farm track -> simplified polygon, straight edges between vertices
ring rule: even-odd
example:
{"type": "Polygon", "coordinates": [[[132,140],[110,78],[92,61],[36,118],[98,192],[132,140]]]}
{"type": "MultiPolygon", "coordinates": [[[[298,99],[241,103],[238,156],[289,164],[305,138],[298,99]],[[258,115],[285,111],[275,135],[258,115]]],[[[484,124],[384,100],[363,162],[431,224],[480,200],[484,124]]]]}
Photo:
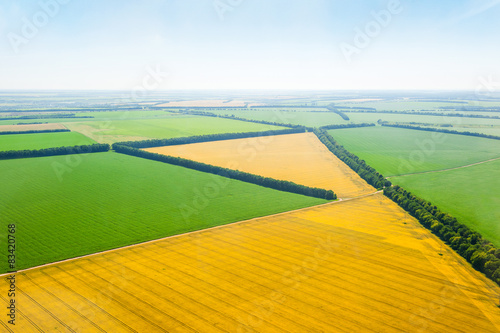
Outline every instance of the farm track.
{"type": "MultiPolygon", "coordinates": [[[[108,250],[89,254],[85,255],[54,262],[28,268],[16,271],[17,273],[26,272],[32,270],[46,267],[72,261],[86,258],[91,257],[96,255],[100,255],[125,249],[162,241],[173,238],[178,237],[195,234],[208,230],[222,228],[229,224],[225,224],[226,225],[221,225],[193,231],[176,235],[169,236],[153,240],[129,245],[108,250]]],[[[234,224],[247,223],[253,220],[263,218],[269,218],[297,212],[309,209],[313,207],[320,207],[334,204],[338,204],[344,202],[363,198],[374,195],[378,193],[382,193],[384,191],[380,190],[372,193],[362,195],[357,197],[351,198],[339,198],[338,200],[318,205],[307,207],[297,209],[250,219],[248,220],[244,220],[231,223],[230,224],[234,224]]],[[[0,278],[6,276],[10,275],[12,273],[0,273],[0,278]]]]}
{"type": "Polygon", "coordinates": [[[438,256],[440,242],[395,204],[379,192],[364,196],[236,223],[97,254],[17,273],[19,309],[15,332],[47,331],[51,330],[97,332],[144,332],[180,332],[290,331],[325,331],[332,332],[377,331],[391,332],[424,330],[430,332],[500,332],[498,309],[489,295],[500,290],[491,286],[452,252],[438,256]]]}
{"type": "Polygon", "coordinates": [[[429,171],[413,173],[398,175],[386,177],[386,179],[390,179],[391,178],[407,176],[432,173],[444,172],[459,169],[465,168],[486,163],[500,159],[500,157],[496,157],[498,158],[495,158],[484,161],[474,163],[463,166],[445,169],[441,170],[429,171]]]}

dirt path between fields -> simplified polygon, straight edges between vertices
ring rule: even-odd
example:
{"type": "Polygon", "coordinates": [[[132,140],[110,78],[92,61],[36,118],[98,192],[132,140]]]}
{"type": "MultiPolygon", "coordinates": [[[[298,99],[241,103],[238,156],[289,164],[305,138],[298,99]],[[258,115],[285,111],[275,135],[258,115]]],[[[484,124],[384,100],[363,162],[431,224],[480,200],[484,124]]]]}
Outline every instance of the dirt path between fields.
{"type": "Polygon", "coordinates": [[[41,265],[19,270],[15,272],[5,273],[1,273],[0,277],[16,274],[35,269],[50,266],[84,258],[91,257],[96,255],[108,253],[124,249],[143,245],[166,240],[174,237],[178,237],[197,233],[224,227],[235,224],[245,223],[253,220],[277,216],[292,213],[299,212],[304,210],[316,208],[328,205],[338,204],[347,201],[359,199],[366,197],[375,195],[384,191],[380,190],[371,193],[351,198],[340,198],[337,200],[318,205],[311,206],[269,215],[266,215],[245,220],[233,222],[208,228],[193,231],[165,237],[161,238],[133,244],[112,249],[71,258],[41,265]]]}
{"type": "Polygon", "coordinates": [[[386,177],[386,179],[390,179],[391,178],[407,176],[423,174],[432,173],[443,172],[453,170],[470,167],[473,166],[489,162],[493,161],[498,160],[500,159],[500,157],[498,157],[496,158],[490,159],[485,161],[473,163],[468,165],[457,167],[440,170],[430,171],[421,172],[406,174],[392,176],[386,177]]]}

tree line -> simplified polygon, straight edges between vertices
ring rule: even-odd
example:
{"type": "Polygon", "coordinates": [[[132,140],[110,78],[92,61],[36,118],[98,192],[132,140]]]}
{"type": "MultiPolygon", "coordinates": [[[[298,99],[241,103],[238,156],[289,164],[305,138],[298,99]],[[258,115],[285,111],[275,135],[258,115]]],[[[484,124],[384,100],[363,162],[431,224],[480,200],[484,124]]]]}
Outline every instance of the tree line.
{"type": "Polygon", "coordinates": [[[367,165],[365,161],[360,159],[355,155],[347,151],[343,146],[338,144],[324,129],[314,129],[313,131],[322,143],[335,155],[346,164],[368,183],[376,188],[380,189],[391,185],[390,181],[386,179],[374,169],[368,165],[367,165]]]}
{"type": "Polygon", "coordinates": [[[465,131],[460,131],[450,130],[438,128],[423,127],[411,125],[381,123],[382,126],[409,129],[427,131],[436,132],[440,132],[450,134],[455,134],[462,135],[479,137],[491,139],[500,140],[499,136],[490,135],[482,133],[473,132],[465,131]]]}
{"type": "Polygon", "coordinates": [[[48,108],[26,109],[17,109],[17,107],[12,108],[6,107],[1,108],[7,110],[10,112],[92,112],[109,111],[128,110],[132,110],[143,107],[137,104],[133,104],[137,106],[110,107],[88,108],[48,108]]]}
{"type": "Polygon", "coordinates": [[[109,144],[94,144],[90,145],[68,146],[50,148],[35,150],[13,150],[0,152],[0,160],[13,159],[23,158],[38,157],[53,156],[60,155],[79,154],[100,152],[104,152],[109,151],[110,147],[109,144]]]}
{"type": "Polygon", "coordinates": [[[242,121],[256,123],[276,126],[292,128],[302,128],[305,126],[293,124],[285,124],[277,122],[274,122],[262,120],[256,120],[239,117],[238,117],[234,115],[220,115],[209,112],[203,111],[181,110],[179,110],[180,113],[184,113],[185,114],[203,116],[223,118],[242,121]]]}
{"type": "Polygon", "coordinates": [[[245,138],[289,134],[298,133],[302,133],[306,130],[303,126],[298,128],[278,130],[273,130],[257,132],[229,133],[213,134],[196,136],[164,139],[154,139],[139,141],[118,142],[113,144],[113,150],[118,145],[122,145],[135,148],[148,148],[155,147],[176,145],[196,143],[201,142],[216,141],[245,138]]]}
{"type": "Polygon", "coordinates": [[[76,114],[50,114],[46,115],[32,115],[26,116],[10,117],[6,117],[0,118],[0,121],[7,120],[22,120],[41,119],[45,119],[66,118],[95,118],[92,116],[76,116],[76,114]]]}
{"type": "Polygon", "coordinates": [[[288,181],[275,179],[261,176],[236,170],[229,169],[199,162],[187,159],[159,154],[146,151],[122,144],[114,143],[113,148],[116,152],[171,164],[213,174],[262,186],[278,190],[329,200],[333,200],[337,198],[336,194],[333,191],[301,185],[288,181]]]}
{"type": "MultiPolygon", "coordinates": [[[[433,116],[450,117],[454,117],[475,118],[496,119],[500,119],[500,116],[492,116],[477,114],[472,114],[450,113],[443,113],[431,112],[425,111],[427,112],[411,111],[395,111],[379,110],[373,111],[369,110],[363,111],[365,110],[355,110],[353,111],[346,111],[349,112],[372,113],[381,113],[396,114],[419,115],[433,116]]],[[[433,111],[432,109],[428,111],[433,111]]]]}
{"type": "Polygon", "coordinates": [[[399,186],[395,185],[396,186],[384,188],[384,194],[391,199],[417,219],[421,224],[432,232],[468,261],[477,270],[483,273],[499,285],[500,285],[500,249],[496,248],[493,244],[483,238],[479,233],[472,230],[465,225],[458,222],[456,218],[448,214],[441,212],[438,208],[427,201],[417,197],[399,186]]]}
{"type": "Polygon", "coordinates": [[[363,107],[355,106],[357,107],[341,106],[337,106],[333,103],[329,105],[331,105],[335,107],[335,108],[342,109],[347,109],[358,110],[356,109],[363,110],[371,110],[375,111],[378,109],[371,107],[363,107]]]}
{"type": "Polygon", "coordinates": [[[350,119],[345,113],[337,109],[331,104],[325,107],[327,108],[327,109],[337,114],[344,119],[344,120],[349,121],[350,119]]]}
{"type": "Polygon", "coordinates": [[[439,109],[446,110],[465,111],[474,111],[493,112],[500,112],[500,107],[494,107],[490,106],[486,107],[482,106],[475,106],[465,105],[460,107],[452,106],[445,106],[439,107],[439,109]]]}
{"type": "Polygon", "coordinates": [[[358,124],[343,124],[335,125],[337,124],[331,125],[329,125],[320,127],[320,129],[330,130],[335,129],[355,128],[362,127],[368,127],[375,126],[375,124],[371,123],[362,123],[358,124]]]}
{"type": "Polygon", "coordinates": [[[293,105],[289,104],[291,105],[257,105],[253,107],[256,108],[263,108],[261,109],[268,108],[323,108],[323,106],[313,105],[293,105]]]}
{"type": "Polygon", "coordinates": [[[6,131],[0,132],[0,135],[23,134],[27,134],[42,133],[64,132],[70,132],[70,130],[68,129],[48,129],[46,130],[38,130],[18,131],[6,131]]]}

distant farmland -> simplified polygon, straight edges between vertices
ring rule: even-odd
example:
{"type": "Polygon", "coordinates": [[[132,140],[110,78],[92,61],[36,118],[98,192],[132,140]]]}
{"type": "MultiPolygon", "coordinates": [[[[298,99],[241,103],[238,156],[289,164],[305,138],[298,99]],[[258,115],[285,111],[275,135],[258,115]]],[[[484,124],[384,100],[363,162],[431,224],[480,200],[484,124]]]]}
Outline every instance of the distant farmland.
{"type": "MultiPolygon", "coordinates": [[[[60,330],[130,332],[207,332],[286,331],[361,332],[366,331],[389,332],[499,332],[500,324],[496,302],[500,289],[477,272],[382,194],[248,221],[180,236],[27,271],[17,274],[19,303],[23,305],[16,326],[22,332],[60,330]]],[[[0,287],[6,289],[6,280],[2,279],[0,287]]]]}
{"type": "Polygon", "coordinates": [[[56,123],[48,123],[46,124],[38,124],[16,125],[0,125],[0,133],[2,132],[17,131],[23,131],[44,130],[65,129],[67,128],[64,125],[56,123]]]}
{"type": "MultiPolygon", "coordinates": [[[[283,192],[171,165],[109,152],[79,155],[21,159],[0,161],[0,182],[3,186],[0,201],[3,222],[19,224],[18,240],[18,269],[23,268],[167,236],[322,203],[327,201],[309,197],[283,192]]],[[[1,261],[0,272],[6,272],[6,261],[1,261]]]]}
{"type": "MultiPolygon", "coordinates": [[[[344,124],[349,123],[342,119],[339,115],[332,112],[314,112],[304,111],[301,109],[295,109],[292,107],[287,109],[279,108],[270,108],[254,110],[243,110],[239,109],[227,110],[210,110],[210,112],[220,115],[234,115],[238,117],[255,120],[260,120],[292,124],[313,127],[318,127],[333,124],[344,124]]],[[[315,110],[326,111],[326,109],[320,109],[316,108],[315,110]]]]}
{"type": "Polygon", "coordinates": [[[341,198],[353,197],[374,192],[374,188],[369,185],[327,149],[313,133],[301,133],[258,138],[241,139],[199,143],[184,145],[149,148],[144,150],[157,153],[181,157],[219,166],[234,169],[277,179],[287,180],[303,185],[333,190],[341,198]]]}
{"type": "Polygon", "coordinates": [[[282,127],[254,123],[228,119],[209,117],[180,116],[178,117],[151,119],[127,120],[95,121],[76,123],[67,123],[68,128],[85,134],[90,137],[94,137],[98,142],[107,143],[122,141],[152,138],[167,138],[209,134],[241,132],[255,132],[276,129],[282,129],[282,127]]]}

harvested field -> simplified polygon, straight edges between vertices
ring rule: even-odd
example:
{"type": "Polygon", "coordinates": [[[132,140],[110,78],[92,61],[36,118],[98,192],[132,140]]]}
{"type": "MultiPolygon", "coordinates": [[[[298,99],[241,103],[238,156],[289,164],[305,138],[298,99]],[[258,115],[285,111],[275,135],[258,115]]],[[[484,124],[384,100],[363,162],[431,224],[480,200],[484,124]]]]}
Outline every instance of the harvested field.
{"type": "Polygon", "coordinates": [[[333,190],[341,198],[348,198],[374,192],[374,188],[369,185],[347,166],[329,151],[317,138],[312,132],[295,134],[243,139],[230,140],[183,145],[149,148],[144,150],[156,153],[181,157],[206,163],[229,168],[273,178],[292,181],[299,184],[333,190]]]}
{"type": "Polygon", "coordinates": [[[57,123],[47,123],[45,124],[34,124],[12,125],[0,125],[0,132],[19,131],[23,131],[44,130],[62,129],[66,129],[66,128],[63,124],[57,123]]]}
{"type": "MultiPolygon", "coordinates": [[[[183,235],[22,272],[16,275],[18,314],[15,332],[56,331],[95,332],[256,332],[367,332],[500,332],[500,311],[496,305],[500,289],[473,269],[462,259],[382,194],[377,194],[365,198],[333,203],[183,235]]],[[[1,290],[8,290],[6,279],[1,279],[1,290]]],[[[0,297],[4,303],[7,297],[2,293],[0,297]]],[[[10,328],[2,321],[4,331],[10,328]]]]}

